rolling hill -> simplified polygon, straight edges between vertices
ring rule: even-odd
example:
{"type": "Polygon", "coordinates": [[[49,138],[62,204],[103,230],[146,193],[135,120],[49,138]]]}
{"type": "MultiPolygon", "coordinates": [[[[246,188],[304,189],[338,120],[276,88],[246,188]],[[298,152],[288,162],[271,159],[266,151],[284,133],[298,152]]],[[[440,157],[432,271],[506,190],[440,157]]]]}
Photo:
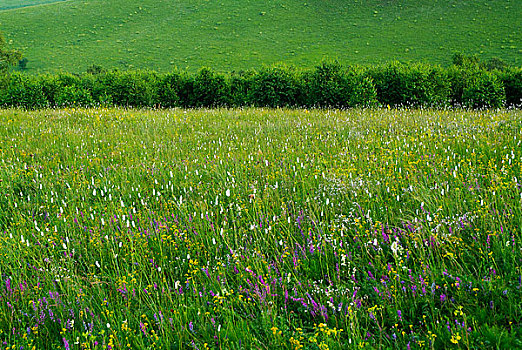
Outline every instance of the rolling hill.
{"type": "Polygon", "coordinates": [[[517,0],[472,1],[450,0],[290,0],[286,1],[230,0],[213,1],[209,0],[72,0],[68,1],[0,0],[0,29],[14,48],[20,48],[29,60],[28,72],[46,72],[60,70],[79,72],[94,64],[106,67],[126,69],[145,68],[167,71],[177,67],[191,71],[207,66],[224,71],[240,70],[278,62],[309,66],[314,65],[324,57],[336,58],[345,63],[376,63],[396,59],[406,61],[419,61],[448,64],[453,52],[477,53],[481,59],[499,57],[511,64],[522,65],[522,9],[517,0]]]}

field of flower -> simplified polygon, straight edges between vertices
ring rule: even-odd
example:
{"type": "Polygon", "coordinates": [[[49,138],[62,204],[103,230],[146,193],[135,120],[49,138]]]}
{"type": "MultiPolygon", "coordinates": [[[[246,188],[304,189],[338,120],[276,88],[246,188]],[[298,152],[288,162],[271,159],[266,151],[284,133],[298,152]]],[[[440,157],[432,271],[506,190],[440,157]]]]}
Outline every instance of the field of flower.
{"type": "Polygon", "coordinates": [[[25,111],[13,109],[0,111],[0,347],[12,349],[116,349],[173,348],[215,349],[462,348],[522,348],[522,115],[521,111],[363,110],[338,111],[253,109],[235,110],[141,110],[107,109],[25,111]]]}

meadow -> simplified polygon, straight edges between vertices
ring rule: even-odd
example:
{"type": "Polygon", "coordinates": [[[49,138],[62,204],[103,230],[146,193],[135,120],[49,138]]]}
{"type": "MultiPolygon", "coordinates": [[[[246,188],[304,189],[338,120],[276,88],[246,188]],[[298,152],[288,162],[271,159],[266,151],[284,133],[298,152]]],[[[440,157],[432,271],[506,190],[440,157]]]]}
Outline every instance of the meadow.
{"type": "Polygon", "coordinates": [[[326,57],[338,60],[345,64],[375,64],[397,60],[450,65],[452,53],[457,51],[477,55],[484,61],[497,56],[511,65],[522,65],[521,26],[522,8],[517,0],[469,1],[441,0],[355,0],[301,1],[225,0],[219,1],[197,0],[88,0],[55,1],[51,0],[0,0],[0,28],[12,46],[21,50],[28,60],[27,71],[33,73],[64,71],[75,73],[84,72],[93,64],[107,68],[130,69],[152,69],[164,72],[172,71],[175,67],[194,72],[205,66],[224,72],[247,70],[280,62],[310,68],[326,57]]]}
{"type": "Polygon", "coordinates": [[[0,347],[12,349],[151,349],[158,348],[230,349],[462,348],[520,348],[522,335],[522,113],[518,110],[353,109],[349,110],[226,109],[198,110],[71,109],[1,110],[0,127],[0,347]]]}

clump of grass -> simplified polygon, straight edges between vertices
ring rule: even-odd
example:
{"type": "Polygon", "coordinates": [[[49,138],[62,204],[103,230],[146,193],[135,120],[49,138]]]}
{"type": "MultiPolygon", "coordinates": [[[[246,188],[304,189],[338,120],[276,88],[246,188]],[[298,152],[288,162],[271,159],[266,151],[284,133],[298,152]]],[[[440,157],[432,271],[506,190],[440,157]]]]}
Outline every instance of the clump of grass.
{"type": "Polygon", "coordinates": [[[2,111],[0,122],[0,257],[0,337],[3,347],[28,348],[280,348],[299,349],[374,348],[521,347],[521,165],[522,119],[519,111],[355,110],[344,111],[248,109],[240,110],[180,110],[70,109],[27,112],[13,109],[2,111]]]}

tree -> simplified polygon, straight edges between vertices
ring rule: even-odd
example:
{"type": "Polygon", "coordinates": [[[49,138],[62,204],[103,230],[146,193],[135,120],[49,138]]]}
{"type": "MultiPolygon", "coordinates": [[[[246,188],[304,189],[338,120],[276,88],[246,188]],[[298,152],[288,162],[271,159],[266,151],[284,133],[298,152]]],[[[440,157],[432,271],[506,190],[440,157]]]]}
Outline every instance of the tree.
{"type": "Polygon", "coordinates": [[[7,73],[9,66],[16,65],[22,58],[22,53],[16,50],[9,49],[6,41],[1,32],[0,35],[0,75],[7,73]]]}
{"type": "Polygon", "coordinates": [[[19,59],[18,66],[20,70],[24,70],[27,69],[27,65],[28,59],[24,57],[20,61],[19,59]]]}

